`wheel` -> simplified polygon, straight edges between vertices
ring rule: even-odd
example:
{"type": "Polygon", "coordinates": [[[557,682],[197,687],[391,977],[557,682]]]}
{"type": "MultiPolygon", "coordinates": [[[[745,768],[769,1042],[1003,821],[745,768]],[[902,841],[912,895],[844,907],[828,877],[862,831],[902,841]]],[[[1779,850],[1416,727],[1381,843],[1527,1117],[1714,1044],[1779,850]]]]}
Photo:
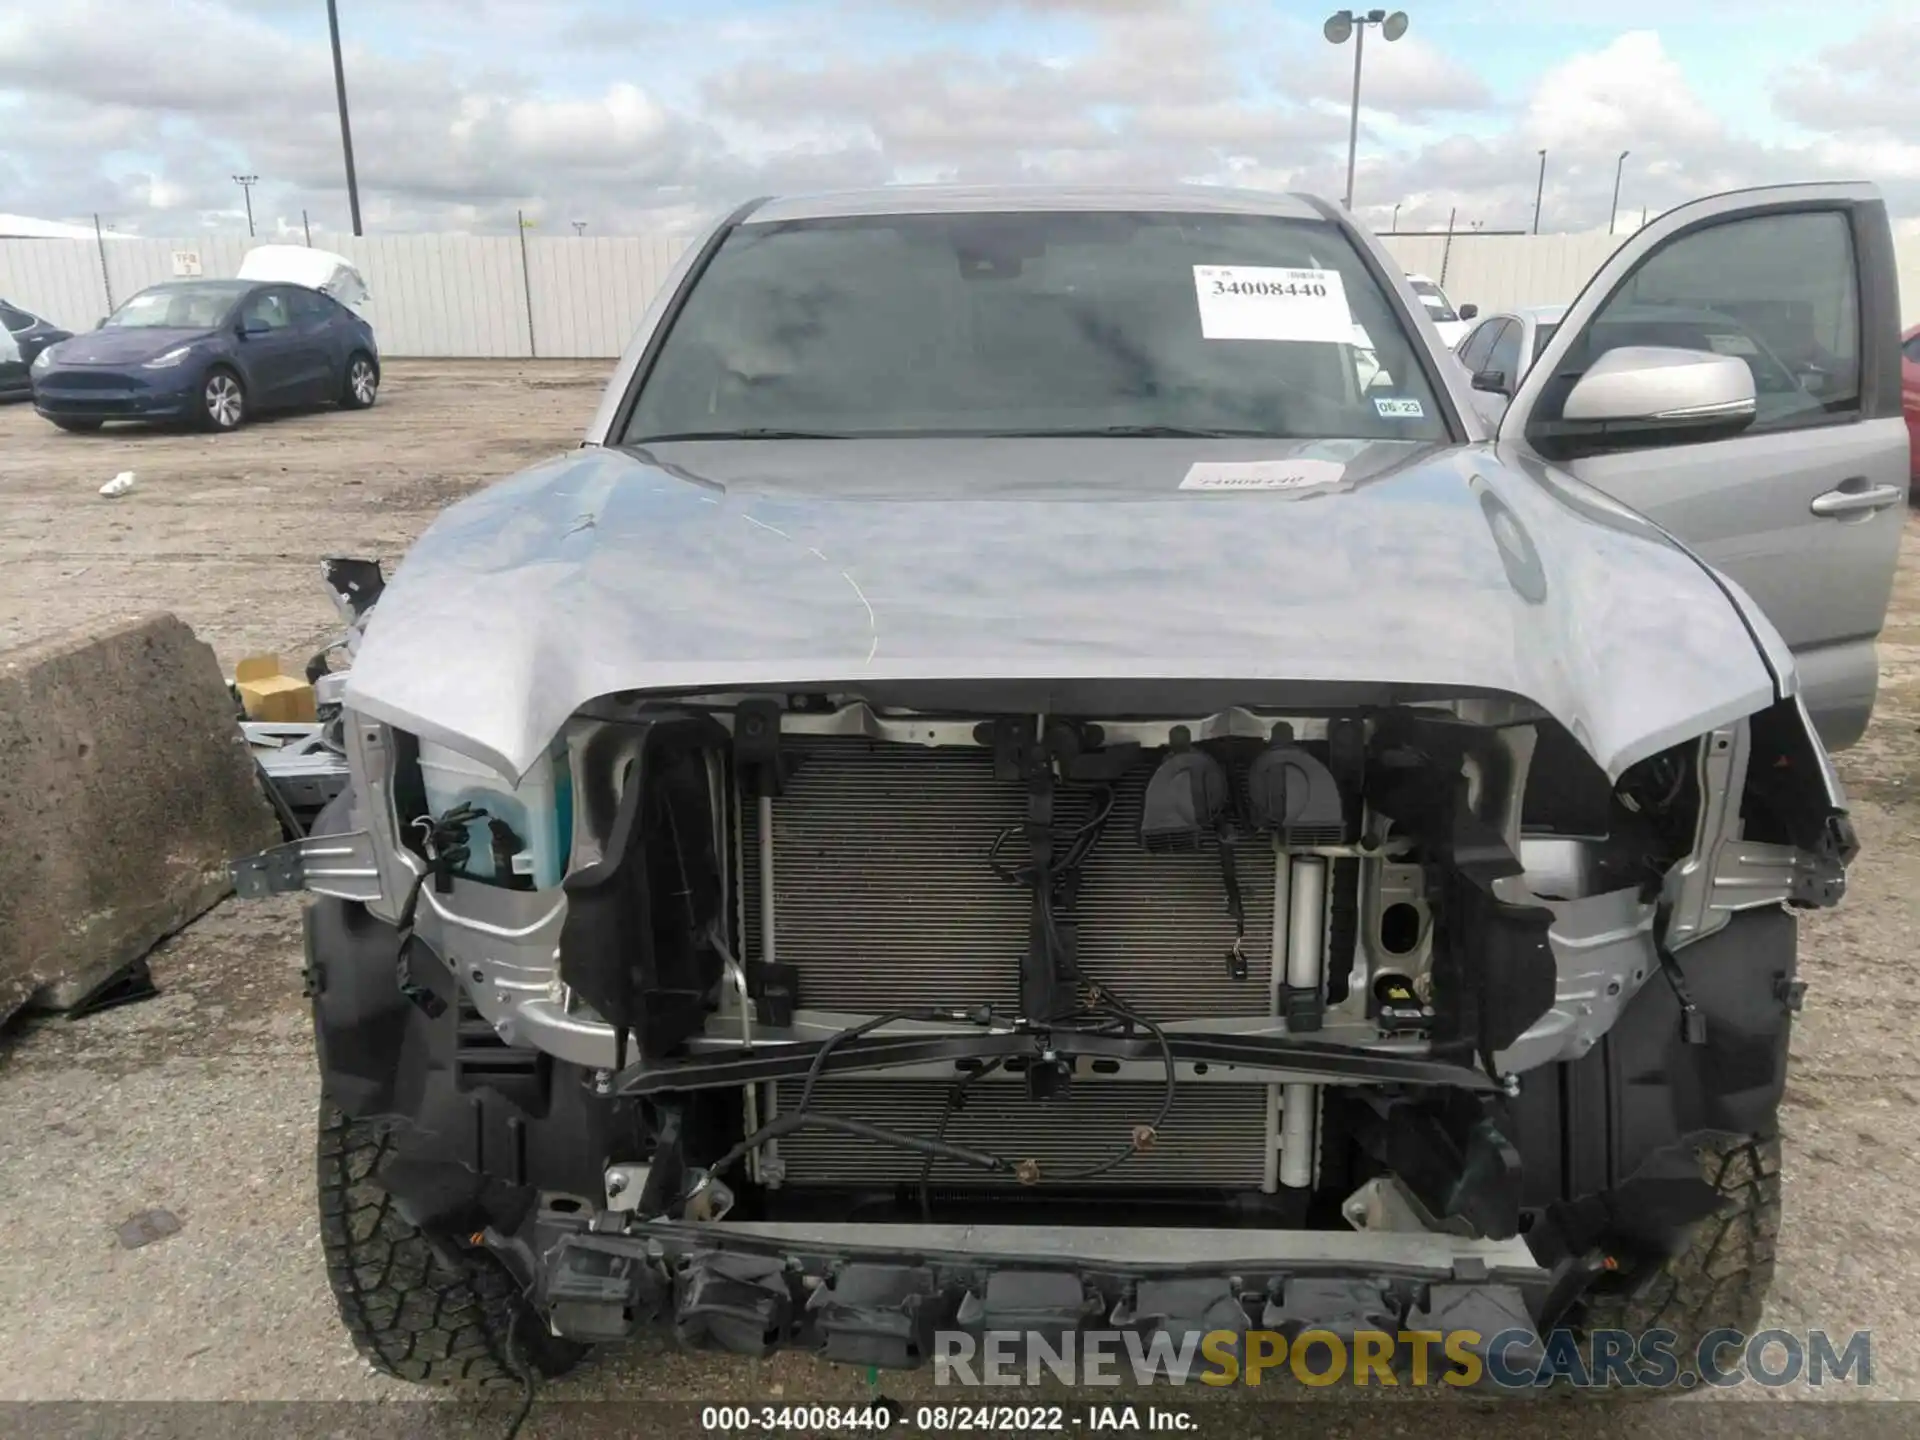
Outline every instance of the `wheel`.
{"type": "Polygon", "coordinates": [[[438,1385],[518,1383],[528,1367],[550,1378],[566,1372],[585,1354],[585,1347],[553,1337],[525,1303],[513,1278],[495,1257],[454,1237],[431,1237],[405,1220],[374,1176],[392,1144],[380,1126],[352,1120],[323,1100],[319,1118],[317,1172],[321,1237],[329,1281],[342,1319],[357,1349],[377,1370],[405,1381],[438,1385]]]}
{"type": "Polygon", "coordinates": [[[223,367],[215,367],[204,379],[201,392],[200,420],[204,428],[216,431],[230,431],[239,427],[245,418],[246,402],[244,387],[236,373],[223,367]]]}
{"type": "MultiPolygon", "coordinates": [[[[1653,977],[1635,993],[1604,1036],[1578,1059],[1529,1072],[1508,1113],[1523,1167],[1561,1193],[1541,1216],[1555,1252],[1604,1265],[1585,1294],[1549,1323],[1572,1330],[1592,1357],[1601,1331],[1671,1332],[1680,1385],[1697,1367],[1699,1341],[1718,1329],[1755,1334],[1774,1272],[1782,1198],[1780,1111],[1794,1014],[1799,926],[1784,907],[1739,912],[1720,930],[1670,957],[1705,1029],[1697,1043],[1685,1043],[1679,988],[1653,977]]],[[[1626,1396],[1672,1393],[1668,1387],[1607,1387],[1582,1393],[1626,1396]]]]}
{"type": "Polygon", "coordinates": [[[349,358],[339,404],[346,409],[369,409],[377,399],[379,383],[378,371],[370,356],[357,352],[349,358]]]}
{"type": "Polygon", "coordinates": [[[1780,1139],[1729,1137],[1701,1145],[1696,1153],[1702,1176],[1721,1198],[1717,1210],[1697,1224],[1681,1252],[1639,1273],[1623,1272],[1588,1297],[1579,1328],[1588,1335],[1607,1328],[1640,1334],[1659,1329],[1673,1332],[1683,1372],[1690,1371],[1701,1340],[1715,1330],[1728,1329],[1751,1335],[1758,1332],[1763,1303],[1772,1282],[1782,1200],[1780,1139]]]}
{"type": "Polygon", "coordinates": [[[55,417],[49,417],[54,425],[64,431],[79,434],[93,433],[99,431],[105,422],[98,419],[55,417]]]}

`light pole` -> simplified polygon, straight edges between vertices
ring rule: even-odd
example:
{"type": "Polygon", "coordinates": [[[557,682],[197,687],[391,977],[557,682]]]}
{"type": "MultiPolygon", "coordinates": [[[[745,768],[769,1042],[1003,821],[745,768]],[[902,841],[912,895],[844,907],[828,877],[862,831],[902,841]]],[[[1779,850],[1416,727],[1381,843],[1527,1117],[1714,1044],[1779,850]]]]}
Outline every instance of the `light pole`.
{"type": "Polygon", "coordinates": [[[1350,122],[1348,165],[1344,203],[1348,210],[1352,208],[1357,145],[1357,135],[1365,30],[1368,25],[1378,25],[1386,42],[1395,41],[1407,32],[1408,18],[1405,12],[1375,9],[1366,12],[1340,11],[1330,15],[1323,25],[1323,34],[1329,43],[1340,46],[1351,36],[1355,42],[1355,59],[1350,122]]]}
{"type": "Polygon", "coordinates": [[[1393,208],[1392,217],[1390,224],[1390,233],[1397,233],[1397,218],[1399,210],[1402,207],[1400,203],[1396,203],[1393,208]]]}
{"type": "Polygon", "coordinates": [[[242,187],[245,197],[246,210],[250,239],[256,235],[253,215],[251,208],[251,187],[258,182],[258,176],[251,174],[232,176],[234,182],[242,187]]]}
{"type": "Polygon", "coordinates": [[[357,237],[363,234],[352,144],[337,12],[337,0],[327,0],[327,5],[334,73],[352,228],[352,233],[357,237]]]}
{"type": "Polygon", "coordinates": [[[1623,168],[1625,159],[1630,155],[1630,151],[1624,150],[1619,155],[1616,167],[1616,180],[1613,193],[1612,203],[1610,207],[1608,232],[1610,236],[1615,233],[1615,229],[1623,168]]]}
{"type": "Polygon", "coordinates": [[[583,235],[587,223],[583,221],[577,220],[570,222],[575,231],[577,238],[583,235]]]}
{"type": "Polygon", "coordinates": [[[1538,152],[1540,161],[1536,193],[1536,201],[1532,229],[1532,233],[1538,235],[1539,229],[1544,188],[1544,177],[1547,152],[1544,148],[1538,152]]]}

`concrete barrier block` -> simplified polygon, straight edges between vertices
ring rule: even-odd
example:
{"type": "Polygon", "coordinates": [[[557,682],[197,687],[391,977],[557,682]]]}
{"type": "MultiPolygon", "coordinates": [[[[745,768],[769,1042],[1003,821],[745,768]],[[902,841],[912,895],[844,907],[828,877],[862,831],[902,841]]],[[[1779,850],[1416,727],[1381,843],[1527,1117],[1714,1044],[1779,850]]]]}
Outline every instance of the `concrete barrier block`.
{"type": "Polygon", "coordinates": [[[157,614],[55,636],[0,653],[0,1021],[26,1004],[67,1009],[229,892],[228,859],[279,842],[279,830],[237,725],[233,702],[212,651],[178,617],[157,614]]]}

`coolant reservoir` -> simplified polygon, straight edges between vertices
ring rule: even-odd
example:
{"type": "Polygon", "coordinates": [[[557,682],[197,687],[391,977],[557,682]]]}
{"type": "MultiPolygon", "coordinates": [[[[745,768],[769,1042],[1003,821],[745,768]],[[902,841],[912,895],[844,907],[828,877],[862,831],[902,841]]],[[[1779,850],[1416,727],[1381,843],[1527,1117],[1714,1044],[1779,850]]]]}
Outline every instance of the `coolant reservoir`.
{"type": "Polygon", "coordinates": [[[429,809],[437,818],[465,802],[487,814],[468,825],[469,857],[461,872],[470,878],[543,889],[558,885],[564,876],[571,831],[570,771],[564,743],[558,743],[541,756],[516,788],[505,789],[497,773],[474,758],[424,740],[419,744],[419,765],[429,809]],[[506,874],[498,869],[489,818],[505,822],[519,839],[520,847],[509,859],[506,874]]]}

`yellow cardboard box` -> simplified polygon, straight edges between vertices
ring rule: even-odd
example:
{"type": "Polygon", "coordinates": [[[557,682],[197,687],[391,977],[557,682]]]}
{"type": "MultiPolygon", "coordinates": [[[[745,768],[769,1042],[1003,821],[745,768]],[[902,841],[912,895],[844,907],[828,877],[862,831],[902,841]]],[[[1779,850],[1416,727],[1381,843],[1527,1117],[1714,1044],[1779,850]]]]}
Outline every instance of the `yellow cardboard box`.
{"type": "Polygon", "coordinates": [[[235,684],[248,718],[255,721],[286,723],[313,723],[317,718],[314,688],[303,680],[282,673],[278,656],[248,656],[236,665],[235,684]]]}

